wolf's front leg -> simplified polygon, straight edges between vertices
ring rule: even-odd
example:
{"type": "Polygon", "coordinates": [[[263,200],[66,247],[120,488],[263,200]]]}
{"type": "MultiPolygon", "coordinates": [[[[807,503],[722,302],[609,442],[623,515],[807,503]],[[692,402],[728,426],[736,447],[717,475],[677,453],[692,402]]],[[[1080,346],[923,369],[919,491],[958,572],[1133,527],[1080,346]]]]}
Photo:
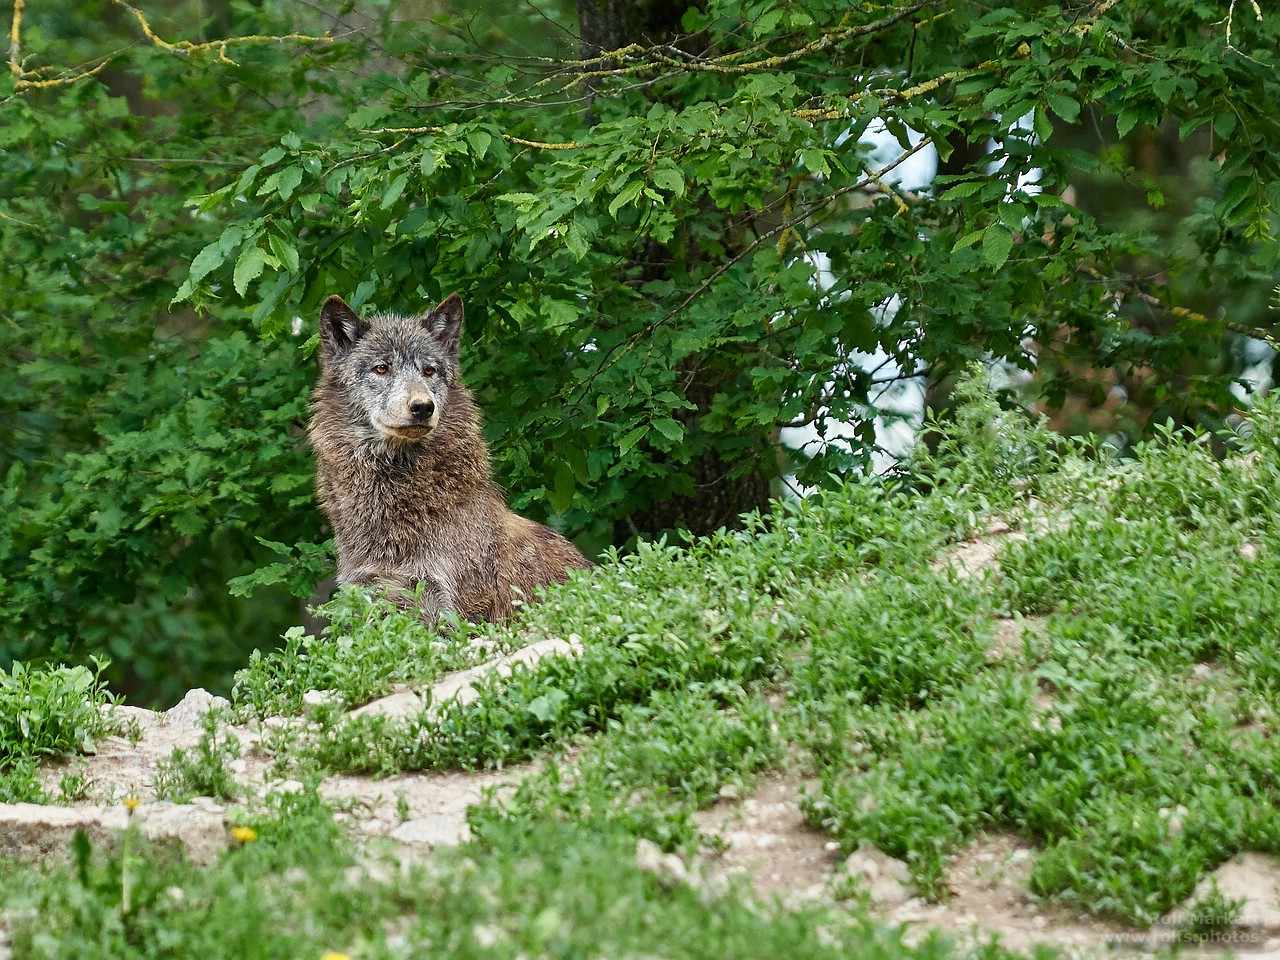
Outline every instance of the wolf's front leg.
{"type": "Polygon", "coordinates": [[[382,596],[403,610],[419,610],[423,620],[428,623],[435,623],[444,615],[455,609],[451,594],[446,584],[432,577],[416,580],[404,575],[381,570],[360,570],[344,582],[356,585],[377,588],[382,596]]]}
{"type": "Polygon", "coordinates": [[[403,609],[417,608],[423,621],[429,624],[434,624],[447,614],[456,612],[456,605],[448,585],[434,578],[427,577],[415,584],[411,591],[401,591],[404,598],[403,609]]]}

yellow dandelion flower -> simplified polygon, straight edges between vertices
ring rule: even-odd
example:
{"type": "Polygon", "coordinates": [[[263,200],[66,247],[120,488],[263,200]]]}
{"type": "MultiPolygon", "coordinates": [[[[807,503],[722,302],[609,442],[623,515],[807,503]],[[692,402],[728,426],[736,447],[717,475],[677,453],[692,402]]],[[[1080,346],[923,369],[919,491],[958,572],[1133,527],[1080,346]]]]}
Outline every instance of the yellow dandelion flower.
{"type": "Polygon", "coordinates": [[[321,955],[320,960],[351,960],[348,954],[334,951],[328,951],[321,955]]]}
{"type": "Polygon", "coordinates": [[[251,842],[257,839],[258,834],[253,828],[245,826],[235,826],[231,832],[233,837],[242,844],[251,842]]]}
{"type": "Polygon", "coordinates": [[[140,799],[136,796],[130,795],[123,798],[123,805],[131,815],[140,804],[140,799]]]}

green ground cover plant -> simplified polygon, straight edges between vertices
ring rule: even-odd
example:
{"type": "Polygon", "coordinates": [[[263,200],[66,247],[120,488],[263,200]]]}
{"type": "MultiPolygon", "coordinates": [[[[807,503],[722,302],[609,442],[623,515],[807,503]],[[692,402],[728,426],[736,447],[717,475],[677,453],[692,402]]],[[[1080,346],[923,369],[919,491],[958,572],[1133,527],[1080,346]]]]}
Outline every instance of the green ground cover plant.
{"type": "Polygon", "coordinates": [[[242,792],[228,766],[229,762],[241,757],[242,748],[238,738],[222,727],[222,711],[211,708],[202,717],[202,736],[196,744],[188,748],[177,747],[168,759],[161,763],[156,778],[156,791],[159,799],[184,804],[199,795],[221,801],[235,800],[242,792]]]}
{"type": "MultiPolygon", "coordinates": [[[[13,868],[0,868],[0,880],[10,905],[25,908],[12,928],[15,957],[72,958],[167,958],[179,955],[228,960],[336,955],[372,960],[411,956],[463,958],[650,956],[656,943],[671,958],[844,958],[854,953],[869,960],[943,960],[953,952],[935,939],[909,947],[896,932],[819,907],[771,915],[734,901],[708,902],[690,887],[666,882],[634,865],[634,838],[619,826],[601,822],[550,823],[534,834],[507,824],[493,824],[481,840],[455,852],[443,851],[433,864],[403,870],[375,859],[360,862],[341,846],[328,811],[311,793],[293,794],[285,807],[266,811],[252,822],[256,836],[207,869],[199,869],[134,840],[131,864],[125,856],[81,846],[75,863],[52,870],[35,887],[16,888],[13,868]]],[[[990,949],[989,960],[1002,960],[1007,953],[990,949]]]]}
{"type": "Polygon", "coordinates": [[[485,646],[476,643],[475,627],[448,623],[429,630],[413,612],[394,608],[358,591],[343,591],[321,609],[328,626],[321,640],[298,625],[285,632],[282,646],[265,655],[259,649],[251,652],[247,666],[236,672],[233,695],[241,717],[300,712],[307,691],[324,691],[348,707],[356,707],[388,691],[396,682],[426,683],[448,672],[472,666],[485,655],[485,646]]]}
{"type": "MultiPolygon", "coordinates": [[[[138,888],[127,918],[116,887],[123,868],[107,851],[93,851],[76,867],[40,875],[12,866],[0,882],[6,904],[35,906],[64,925],[66,943],[15,927],[16,956],[159,956],[174,943],[205,955],[319,955],[327,948],[358,956],[630,956],[662,947],[671,956],[839,955],[946,956],[951,948],[931,942],[915,949],[869,923],[857,902],[808,910],[753,906],[745,888],[716,899],[632,868],[638,839],[690,857],[719,846],[695,812],[748,795],[762,772],[785,767],[813,777],[803,811],[847,853],[867,843],[905,861],[920,895],[946,898],[949,857],[986,833],[1015,833],[1035,847],[1029,892],[1075,910],[1145,926],[1186,903],[1203,876],[1238,851],[1280,852],[1280,747],[1276,746],[1280,511],[1271,494],[1280,480],[1280,404],[1257,402],[1244,430],[1214,442],[1173,429],[1123,461],[1096,445],[1066,443],[974,381],[961,387],[966,406],[942,424],[899,477],[846,484],[708,537],[643,545],[558,588],[512,623],[468,633],[455,624],[429,631],[383,604],[342,593],[327,608],[334,627],[312,638],[295,631],[281,650],[257,656],[238,674],[234,707],[242,718],[284,712],[308,722],[265,741],[281,772],[312,786],[329,772],[396,773],[503,766],[517,782],[471,810],[471,841],[385,883],[309,787],[295,795],[236,806],[259,837],[200,870],[136,848],[155,887],[138,888]],[[347,710],[407,682],[425,689],[447,672],[548,637],[569,640],[578,648],[479,682],[471,703],[436,703],[410,718],[352,717],[347,710]],[[952,561],[976,534],[995,545],[993,562],[977,570],[952,561]],[[114,954],[83,947],[92,930],[109,930],[114,954]],[[265,884],[271,892],[237,914],[230,902],[265,884]],[[329,687],[337,695],[316,706],[301,693],[329,687]],[[216,922],[232,930],[220,945],[208,931],[216,922]],[[365,910],[350,906],[356,874],[365,910]],[[64,903],[53,892],[69,884],[77,893],[64,903]]],[[[1191,913],[1204,931],[1228,923],[1239,906],[1212,892],[1191,913]]]]}
{"type": "Polygon", "coordinates": [[[16,661],[8,671],[0,670],[0,802],[38,801],[44,797],[44,791],[36,775],[38,762],[80,751],[92,751],[96,740],[113,728],[105,709],[114,699],[107,691],[101,678],[102,664],[95,671],[85,667],[30,668],[16,661]]]}

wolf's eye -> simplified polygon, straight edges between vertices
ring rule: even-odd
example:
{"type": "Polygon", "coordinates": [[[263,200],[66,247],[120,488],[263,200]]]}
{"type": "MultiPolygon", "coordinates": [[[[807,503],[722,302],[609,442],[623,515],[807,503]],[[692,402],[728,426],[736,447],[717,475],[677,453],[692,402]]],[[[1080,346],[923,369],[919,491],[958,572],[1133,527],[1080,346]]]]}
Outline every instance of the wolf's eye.
{"type": "Polygon", "coordinates": [[[422,369],[423,376],[429,378],[435,376],[437,372],[436,367],[429,365],[422,369]]]}
{"type": "Polygon", "coordinates": [[[385,363],[380,363],[375,365],[371,368],[372,372],[379,375],[384,375],[388,373],[389,369],[389,365],[385,363]]]}

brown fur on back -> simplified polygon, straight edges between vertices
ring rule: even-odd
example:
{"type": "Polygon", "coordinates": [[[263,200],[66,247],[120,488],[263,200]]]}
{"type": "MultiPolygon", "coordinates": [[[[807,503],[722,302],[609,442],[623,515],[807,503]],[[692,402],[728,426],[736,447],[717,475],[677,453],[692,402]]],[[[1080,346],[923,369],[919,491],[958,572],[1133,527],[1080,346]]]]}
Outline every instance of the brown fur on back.
{"type": "Polygon", "coordinates": [[[376,316],[364,321],[337,297],[330,298],[321,314],[324,369],[313,394],[309,436],[317,461],[317,487],[321,506],[332,523],[338,550],[338,583],[374,584],[395,592],[420,590],[423,616],[432,620],[451,610],[474,621],[508,618],[522,598],[532,600],[535,587],[565,580],[569,569],[591,566],[568,540],[546,527],[511,512],[492,476],[478,408],[458,376],[457,347],[461,322],[461,302],[454,295],[422,317],[376,316]],[[439,421],[427,424],[426,410],[439,421]]]}

